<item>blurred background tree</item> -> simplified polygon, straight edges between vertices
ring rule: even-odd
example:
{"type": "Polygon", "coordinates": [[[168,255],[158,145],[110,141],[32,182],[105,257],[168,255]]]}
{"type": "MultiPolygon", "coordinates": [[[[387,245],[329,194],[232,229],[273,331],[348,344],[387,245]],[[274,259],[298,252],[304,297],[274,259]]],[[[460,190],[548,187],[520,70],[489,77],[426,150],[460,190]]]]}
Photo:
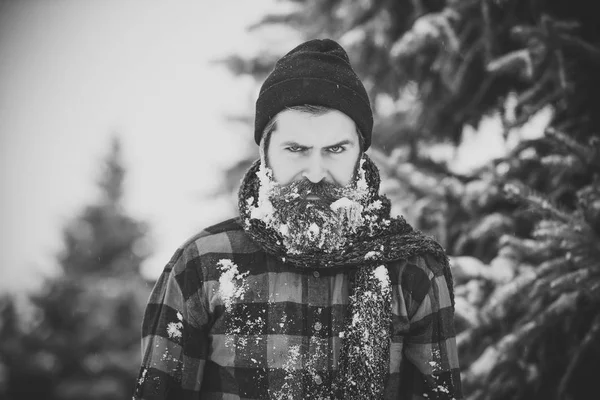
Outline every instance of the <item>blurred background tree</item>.
{"type": "MultiPolygon", "coordinates": [[[[299,32],[304,40],[329,37],[338,41],[347,49],[353,65],[369,91],[375,116],[373,145],[369,152],[382,171],[382,190],[389,195],[397,212],[403,214],[416,227],[434,236],[447,248],[454,271],[457,300],[456,325],[465,392],[467,399],[583,399],[597,391],[594,376],[600,368],[600,115],[596,110],[600,100],[600,31],[592,2],[582,0],[281,0],[282,8],[253,25],[251,31],[257,32],[282,26],[299,32]],[[455,157],[465,145],[467,131],[493,140],[490,125],[501,134],[506,152],[473,169],[458,169],[455,157]]],[[[234,73],[254,75],[259,86],[281,54],[266,50],[255,57],[231,56],[221,61],[234,73]]],[[[234,191],[250,158],[231,169],[222,191],[234,191]]],[[[253,115],[235,117],[252,123],[253,115]]]]}
{"type": "Polygon", "coordinates": [[[131,397],[140,362],[140,340],[141,318],[152,285],[140,275],[140,264],[149,256],[148,225],[127,215],[123,207],[123,182],[125,177],[120,140],[114,138],[98,183],[100,196],[97,202],[86,207],[66,225],[63,231],[64,248],[57,258],[62,270],[58,275],[46,280],[41,291],[33,293],[23,303],[5,295],[0,302],[0,397],[10,400],[26,399],[71,400],[90,399],[105,400],[127,399],[131,397]]]}

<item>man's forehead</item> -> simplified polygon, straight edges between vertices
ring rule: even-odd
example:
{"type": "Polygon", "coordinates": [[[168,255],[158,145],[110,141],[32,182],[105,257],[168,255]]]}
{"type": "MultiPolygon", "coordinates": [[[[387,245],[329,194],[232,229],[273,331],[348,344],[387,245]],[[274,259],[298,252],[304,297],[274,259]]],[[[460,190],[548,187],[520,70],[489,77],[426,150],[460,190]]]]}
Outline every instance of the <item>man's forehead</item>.
{"type": "Polygon", "coordinates": [[[329,111],[323,114],[317,115],[291,110],[286,110],[278,115],[273,133],[273,139],[278,142],[283,142],[292,141],[300,144],[312,142],[315,143],[325,143],[330,142],[333,144],[343,141],[356,142],[358,139],[358,135],[354,121],[344,114],[336,110],[329,111]]]}

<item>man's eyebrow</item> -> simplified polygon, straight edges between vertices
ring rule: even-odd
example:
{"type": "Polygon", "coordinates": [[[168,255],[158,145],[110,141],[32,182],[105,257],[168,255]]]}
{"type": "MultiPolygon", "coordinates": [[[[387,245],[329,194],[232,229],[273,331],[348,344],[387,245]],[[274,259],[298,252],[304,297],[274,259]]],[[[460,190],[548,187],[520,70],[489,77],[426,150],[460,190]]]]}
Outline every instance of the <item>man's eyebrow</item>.
{"type": "Polygon", "coordinates": [[[346,139],[334,144],[326,146],[324,147],[327,148],[336,147],[345,145],[349,144],[353,144],[354,143],[350,140],[346,139]]]}
{"type": "MultiPolygon", "coordinates": [[[[307,146],[299,143],[295,141],[286,141],[281,143],[281,146],[291,146],[308,148],[312,148],[311,146],[307,146]]],[[[328,148],[346,145],[355,143],[351,140],[346,139],[339,142],[322,147],[324,148],[328,148]]]]}
{"type": "Polygon", "coordinates": [[[300,147],[304,147],[308,148],[310,146],[306,146],[294,141],[286,141],[282,143],[281,142],[281,146],[289,146],[300,147]]]}

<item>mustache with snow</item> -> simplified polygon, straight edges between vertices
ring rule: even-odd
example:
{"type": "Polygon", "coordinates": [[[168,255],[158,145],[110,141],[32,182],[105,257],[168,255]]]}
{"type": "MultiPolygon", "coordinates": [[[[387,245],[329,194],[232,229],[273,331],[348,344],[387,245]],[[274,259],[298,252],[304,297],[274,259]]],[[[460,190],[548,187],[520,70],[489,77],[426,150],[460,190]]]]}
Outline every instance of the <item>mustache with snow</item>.
{"type": "MultiPolygon", "coordinates": [[[[342,248],[347,244],[348,237],[366,223],[364,214],[368,191],[361,161],[357,180],[350,185],[342,186],[323,181],[316,183],[304,179],[285,185],[279,185],[273,181],[270,170],[262,165],[257,173],[260,183],[258,204],[253,208],[252,204],[254,199],[247,199],[250,210],[250,218],[262,220],[267,227],[272,229],[279,234],[289,254],[312,253],[325,252],[329,253],[342,248]]],[[[366,208],[373,209],[373,204],[366,208]]]]}

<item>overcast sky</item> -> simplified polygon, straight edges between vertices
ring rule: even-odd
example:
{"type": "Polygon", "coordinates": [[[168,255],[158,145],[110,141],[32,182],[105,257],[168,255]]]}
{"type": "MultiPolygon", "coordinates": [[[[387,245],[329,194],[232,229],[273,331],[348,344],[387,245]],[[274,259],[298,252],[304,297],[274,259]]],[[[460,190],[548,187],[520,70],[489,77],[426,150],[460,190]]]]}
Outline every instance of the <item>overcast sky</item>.
{"type": "Polygon", "coordinates": [[[233,52],[249,53],[265,44],[243,29],[273,6],[273,0],[166,1],[150,0],[0,0],[0,290],[30,287],[35,277],[53,270],[55,253],[61,249],[60,232],[65,223],[96,197],[95,185],[101,163],[108,151],[110,136],[116,133],[123,139],[125,163],[128,170],[126,185],[126,206],[130,212],[152,224],[155,254],[144,267],[150,275],[157,275],[178,245],[198,229],[227,216],[221,202],[201,199],[218,183],[220,170],[246,152],[252,133],[224,121],[224,113],[248,110],[253,104],[256,88],[252,80],[233,77],[224,67],[213,65],[210,61],[233,52]]]}

